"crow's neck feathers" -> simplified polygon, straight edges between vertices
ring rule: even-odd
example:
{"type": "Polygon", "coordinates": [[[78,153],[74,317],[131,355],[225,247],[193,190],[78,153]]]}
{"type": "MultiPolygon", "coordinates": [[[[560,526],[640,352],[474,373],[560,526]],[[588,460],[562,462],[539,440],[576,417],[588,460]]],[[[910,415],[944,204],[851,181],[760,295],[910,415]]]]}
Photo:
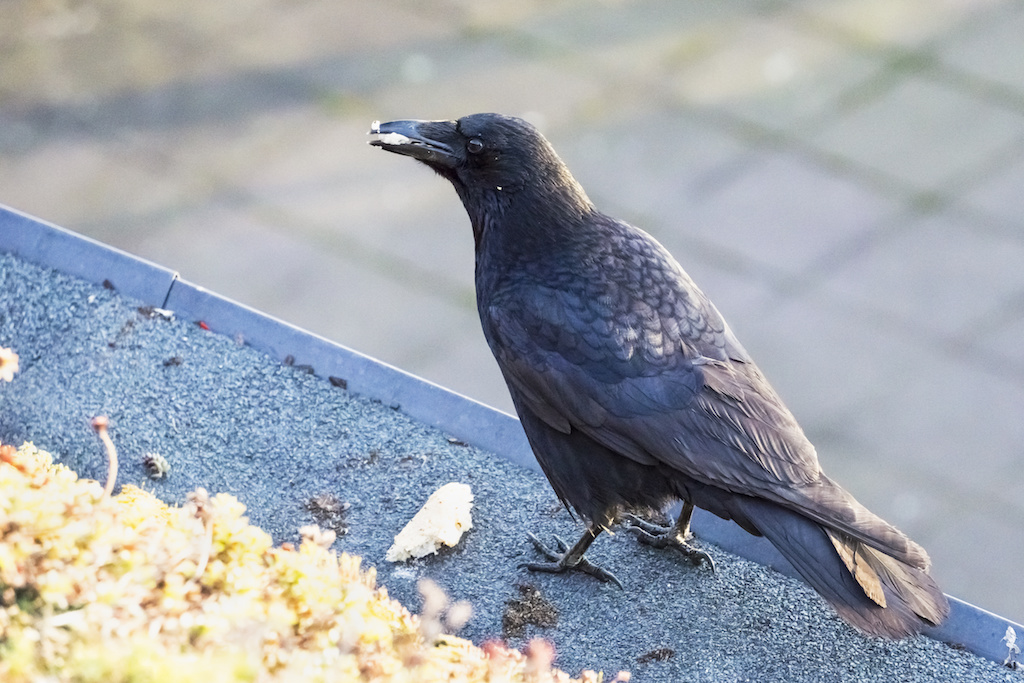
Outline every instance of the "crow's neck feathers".
{"type": "Polygon", "coordinates": [[[508,256],[552,253],[562,250],[579,236],[596,210],[583,189],[553,152],[551,158],[533,159],[527,182],[496,186],[455,181],[455,186],[470,217],[478,254],[482,251],[495,250],[508,256]]]}

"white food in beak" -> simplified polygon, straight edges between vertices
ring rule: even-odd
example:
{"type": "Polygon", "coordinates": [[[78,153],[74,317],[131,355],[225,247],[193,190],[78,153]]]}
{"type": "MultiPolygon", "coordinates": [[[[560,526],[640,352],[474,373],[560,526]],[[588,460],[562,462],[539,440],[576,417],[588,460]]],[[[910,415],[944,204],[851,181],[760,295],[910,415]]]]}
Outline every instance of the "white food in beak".
{"type": "Polygon", "coordinates": [[[384,144],[395,145],[411,144],[411,139],[406,136],[399,133],[392,133],[379,133],[378,141],[384,144]]]}

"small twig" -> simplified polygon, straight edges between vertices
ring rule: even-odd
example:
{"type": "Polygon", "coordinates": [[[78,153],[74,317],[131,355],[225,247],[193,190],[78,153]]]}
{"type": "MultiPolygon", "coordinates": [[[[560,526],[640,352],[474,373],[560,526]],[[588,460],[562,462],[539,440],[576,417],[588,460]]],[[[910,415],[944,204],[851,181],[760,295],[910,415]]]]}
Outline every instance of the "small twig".
{"type": "Polygon", "coordinates": [[[118,459],[115,447],[107,431],[109,419],[105,416],[95,416],[92,421],[91,424],[106,448],[108,459],[108,470],[107,479],[102,496],[106,498],[111,495],[116,481],[118,470],[118,459]]]}

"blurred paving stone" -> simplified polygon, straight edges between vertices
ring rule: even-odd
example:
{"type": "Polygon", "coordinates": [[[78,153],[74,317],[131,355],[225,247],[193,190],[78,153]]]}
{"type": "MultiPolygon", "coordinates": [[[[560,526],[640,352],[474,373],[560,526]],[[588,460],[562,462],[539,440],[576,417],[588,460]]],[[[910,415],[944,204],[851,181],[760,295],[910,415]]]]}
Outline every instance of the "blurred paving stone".
{"type": "Polygon", "coordinates": [[[996,307],[1009,296],[1024,289],[1024,241],[978,229],[956,218],[923,219],[905,228],[890,230],[875,244],[853,258],[848,265],[839,267],[822,286],[824,291],[885,315],[927,335],[953,336],[996,307]]]}
{"type": "Polygon", "coordinates": [[[833,442],[855,451],[868,452],[874,445],[865,439],[861,429],[871,429],[871,423],[861,412],[862,406],[884,395],[896,401],[906,375],[920,369],[901,361],[915,356],[921,347],[918,341],[905,335],[892,333],[873,320],[828,298],[814,297],[786,298],[774,297],[752,300],[754,305],[740,314],[730,313],[732,303],[722,303],[723,312],[743,343],[805,430],[822,449],[825,442],[833,442]]]}
{"type": "Polygon", "coordinates": [[[1020,116],[933,82],[912,78],[898,84],[880,99],[866,104],[828,127],[813,138],[814,143],[827,151],[881,172],[916,190],[934,190],[955,179],[970,178],[971,171],[984,165],[1006,147],[1024,136],[1024,117],[1020,116]]]}
{"type": "Polygon", "coordinates": [[[565,69],[541,60],[524,59],[503,53],[494,54],[492,46],[481,51],[469,45],[467,50],[453,54],[453,59],[437,61],[431,68],[437,76],[419,83],[386,84],[373,98],[373,104],[380,113],[374,117],[383,120],[398,118],[453,119],[472,113],[494,111],[532,118],[543,128],[572,121],[587,108],[587,102],[601,99],[605,92],[599,78],[565,69]],[[543,116],[539,122],[531,113],[543,116]]]}
{"type": "Polygon", "coordinates": [[[765,18],[753,17],[720,36],[708,56],[675,71],[671,79],[673,91],[686,102],[728,110],[746,119],[774,129],[800,131],[827,113],[840,94],[877,71],[883,63],[879,57],[855,52],[834,39],[802,29],[791,15],[777,14],[765,18]]]}
{"type": "Polygon", "coordinates": [[[399,171],[392,177],[382,174],[345,184],[339,183],[323,187],[298,188],[258,198],[259,211],[281,225],[281,229],[320,246],[324,250],[360,258],[367,267],[399,280],[418,283],[475,312],[473,281],[473,238],[468,218],[451,188],[425,168],[406,165],[414,172],[411,178],[399,171]]]}
{"type": "Polygon", "coordinates": [[[961,333],[964,338],[969,337],[974,340],[978,347],[1008,362],[1010,366],[1008,370],[1018,377],[1024,377],[1024,291],[1019,291],[998,315],[990,320],[992,327],[978,329],[973,332],[966,330],[961,333]]]}
{"type": "Polygon", "coordinates": [[[660,227],[662,232],[692,232],[694,227],[689,215],[693,204],[706,194],[715,192],[720,184],[737,173],[733,162],[750,163],[743,157],[745,148],[734,139],[676,112],[650,108],[645,115],[592,123],[578,127],[567,126],[551,135],[552,143],[598,207],[609,214],[635,222],[650,233],[660,227]]]}
{"type": "MultiPolygon", "coordinates": [[[[30,154],[11,155],[0,166],[0,183],[9,193],[23,198],[18,207],[72,228],[85,229],[98,239],[113,239],[117,233],[129,241],[120,246],[128,248],[139,229],[135,222],[147,217],[189,210],[210,201],[222,201],[262,165],[272,161],[283,135],[309,124],[301,109],[270,113],[252,112],[242,122],[196,124],[181,130],[152,129],[124,132],[112,139],[75,135],[70,141],[59,139],[41,146],[30,154]]],[[[335,140],[340,136],[337,129],[330,131],[335,140]]],[[[357,138],[353,128],[348,134],[357,138]]]]}
{"type": "Polygon", "coordinates": [[[342,122],[311,116],[301,128],[306,134],[299,137],[287,132],[287,144],[280,145],[271,158],[245,174],[249,177],[240,180],[250,195],[248,201],[272,223],[279,223],[281,230],[313,243],[328,252],[347,253],[385,276],[420,283],[475,313],[473,286],[473,242],[469,221],[450,185],[422,165],[405,163],[366,144],[370,118],[342,122]]]}
{"type": "Polygon", "coordinates": [[[649,39],[660,43],[663,36],[674,36],[682,43],[709,32],[726,33],[753,14],[772,11],[776,5],[755,0],[735,0],[713,3],[682,3],[671,0],[653,0],[643,3],[643,7],[630,3],[613,1],[601,3],[599,11],[594,11],[593,4],[586,2],[564,3],[557,9],[532,17],[521,24],[520,29],[530,35],[567,50],[590,50],[597,46],[607,46],[614,49],[618,46],[641,44],[649,39]]]}
{"type": "MultiPolygon", "coordinates": [[[[446,387],[515,416],[515,409],[499,369],[487,345],[478,321],[474,315],[472,320],[467,320],[461,315],[440,321],[447,326],[445,340],[436,346],[424,348],[423,357],[415,359],[416,374],[441,384],[446,387]]],[[[412,364],[400,367],[407,370],[412,364]]]]}
{"type": "MultiPolygon", "coordinates": [[[[70,228],[89,222],[103,223],[126,212],[141,213],[156,210],[179,201],[182,196],[193,196],[199,188],[189,187],[186,179],[161,173],[161,169],[155,167],[153,158],[141,158],[131,144],[115,141],[80,138],[73,141],[61,141],[40,145],[32,153],[8,156],[0,166],[0,187],[4,188],[2,201],[17,201],[17,208],[70,228]]],[[[109,233],[96,235],[103,240],[109,233]]]]}
{"type": "Polygon", "coordinates": [[[997,11],[990,12],[985,18],[984,24],[964,37],[955,37],[946,43],[938,53],[944,62],[987,80],[992,80],[1017,89],[1018,94],[1024,97],[1024,3],[1000,3],[997,11]]]}
{"type": "Polygon", "coordinates": [[[712,241],[718,242],[767,268],[791,274],[801,273],[819,262],[840,245],[856,239],[861,239],[898,208],[892,201],[836,176],[798,156],[785,153],[764,153],[731,179],[694,201],[693,229],[712,241]]]}
{"type": "Polygon", "coordinates": [[[867,45],[914,47],[939,38],[953,30],[973,13],[984,11],[987,7],[998,3],[998,0],[905,0],[898,2],[891,0],[800,0],[798,6],[814,17],[849,34],[854,39],[867,45]]]}
{"type": "Polygon", "coordinates": [[[535,21],[568,7],[571,11],[577,11],[588,4],[585,0],[525,0],[511,4],[505,0],[434,0],[416,4],[432,14],[452,20],[456,14],[465,34],[472,36],[479,36],[516,28],[526,22],[535,21]]]}
{"type": "Polygon", "coordinates": [[[182,79],[208,78],[236,71],[267,70],[328,54],[353,53],[399,44],[414,44],[422,40],[450,38],[461,26],[448,12],[431,11],[394,2],[347,0],[343,3],[227,0],[212,5],[201,0],[186,0],[167,6],[142,0],[115,0],[103,3],[50,3],[16,2],[0,3],[0,42],[7,47],[0,63],[0,101],[11,104],[65,103],[104,97],[117,92],[151,90],[182,79]]]}
{"type": "Polygon", "coordinates": [[[935,479],[946,479],[946,486],[956,486],[956,495],[969,507],[1004,511],[1008,516],[1024,514],[1024,499],[1015,496],[1016,492],[995,484],[1011,483],[1024,458],[1024,421],[1007,421],[1007,416],[1024,404],[1024,387],[1021,383],[949,358],[945,355],[931,354],[919,349],[914,356],[901,355],[879,363],[895,372],[894,379],[900,380],[899,389],[887,392],[881,386],[879,395],[861,407],[856,423],[874,442],[868,457],[881,461],[898,462],[921,469],[933,469],[935,479]],[[897,362],[906,366],[907,370],[893,368],[897,362]]]}
{"type": "Polygon", "coordinates": [[[966,202],[983,209],[1013,228],[1020,230],[1024,229],[1024,159],[1019,159],[1016,163],[986,180],[968,193],[965,197],[966,202]]]}
{"type": "MultiPolygon", "coordinates": [[[[964,586],[960,598],[1020,623],[1024,618],[1024,592],[1020,591],[1020,562],[1016,544],[1021,532],[1019,511],[1015,516],[1013,510],[1002,510],[997,514],[980,515],[963,501],[952,500],[940,518],[948,525],[941,539],[932,545],[933,572],[942,585],[964,586]]],[[[1018,485],[1016,490],[1018,497],[1024,497],[1024,490],[1018,485]]]]}
{"type": "MultiPolygon", "coordinates": [[[[780,80],[777,84],[751,96],[722,104],[726,108],[746,121],[750,121],[774,131],[781,131],[803,137],[807,132],[820,124],[821,120],[829,118],[842,94],[875,74],[881,66],[875,59],[854,53],[839,52],[814,65],[804,65],[799,72],[780,80]]],[[[770,58],[766,66],[771,69],[789,70],[787,63],[791,58],[780,52],[770,58]]]]}

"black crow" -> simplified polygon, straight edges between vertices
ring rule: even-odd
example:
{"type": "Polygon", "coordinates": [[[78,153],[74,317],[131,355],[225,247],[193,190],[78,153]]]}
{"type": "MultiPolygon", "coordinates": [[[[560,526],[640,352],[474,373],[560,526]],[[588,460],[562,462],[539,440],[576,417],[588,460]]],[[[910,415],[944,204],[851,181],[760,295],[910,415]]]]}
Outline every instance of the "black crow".
{"type": "Polygon", "coordinates": [[[397,121],[373,124],[371,144],[419,160],[452,182],[469,215],[475,240],[477,305],[485,337],[500,367],[537,460],[560,499],[589,522],[584,536],[572,547],[555,554],[533,539],[553,562],[527,566],[546,571],[581,569],[607,581],[615,578],[585,559],[586,548],[625,510],[662,507],[671,500],[684,500],[683,511],[673,528],[662,530],[635,520],[642,538],[659,545],[679,547],[698,563],[705,555],[685,544],[694,504],[769,540],[846,621],[869,634],[899,639],[941,622],[949,612],[948,601],[929,574],[930,557],[918,544],[871,512],[823,473],[813,446],[717,310],[676,261],[654,238],[637,228],[599,212],[544,137],[524,120],[496,114],[476,114],[453,121],[397,121]]]}

